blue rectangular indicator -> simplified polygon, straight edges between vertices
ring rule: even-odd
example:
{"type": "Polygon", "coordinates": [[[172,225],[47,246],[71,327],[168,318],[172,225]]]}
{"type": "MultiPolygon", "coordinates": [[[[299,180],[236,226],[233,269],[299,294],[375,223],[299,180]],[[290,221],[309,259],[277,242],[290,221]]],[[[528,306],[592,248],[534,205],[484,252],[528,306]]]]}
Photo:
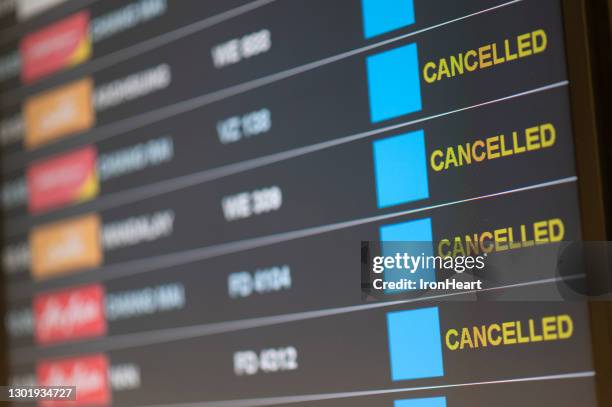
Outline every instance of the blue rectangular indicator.
{"type": "Polygon", "coordinates": [[[415,23],[415,17],[413,0],[362,0],[362,6],[364,30],[364,34],[365,38],[369,38],[389,32],[415,23]]]}
{"type": "MultiPolygon", "coordinates": [[[[423,219],[388,225],[380,227],[381,252],[383,256],[393,256],[397,253],[401,254],[406,253],[413,256],[434,256],[431,218],[425,218],[423,219]]],[[[435,268],[425,268],[421,267],[413,273],[411,271],[402,269],[386,269],[384,275],[385,281],[396,282],[405,279],[411,281],[415,281],[418,287],[419,280],[430,282],[436,282],[435,268]]],[[[387,290],[386,293],[391,294],[401,292],[397,290],[387,290]]]]}
{"type": "Polygon", "coordinates": [[[375,141],[373,145],[374,163],[378,207],[383,208],[428,198],[429,196],[426,152],[423,129],[417,131],[375,141]]]}
{"type": "Polygon", "coordinates": [[[418,111],[422,108],[417,45],[413,43],[370,56],[366,59],[371,121],[375,123],[418,111]]]}
{"type": "Polygon", "coordinates": [[[391,373],[392,381],[437,377],[444,375],[439,316],[439,312],[437,307],[387,313],[387,320],[391,373]]]}
{"type": "Polygon", "coordinates": [[[446,407],[446,397],[434,397],[432,398],[409,399],[399,400],[394,400],[394,407],[446,407]]]}

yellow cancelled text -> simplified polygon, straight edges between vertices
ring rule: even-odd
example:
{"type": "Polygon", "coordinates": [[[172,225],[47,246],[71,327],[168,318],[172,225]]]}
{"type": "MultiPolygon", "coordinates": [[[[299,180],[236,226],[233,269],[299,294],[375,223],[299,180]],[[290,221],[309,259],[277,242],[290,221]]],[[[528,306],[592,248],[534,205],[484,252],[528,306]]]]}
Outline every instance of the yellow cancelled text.
{"type": "Polygon", "coordinates": [[[565,228],[564,223],[559,217],[526,224],[522,224],[517,226],[507,226],[495,229],[441,239],[438,244],[437,249],[438,254],[443,257],[450,256],[454,257],[458,256],[475,255],[485,253],[498,252],[523,248],[544,244],[562,241],[565,235],[565,228]]]}
{"type": "Polygon", "coordinates": [[[539,29],[531,32],[522,34],[499,43],[491,43],[454,55],[442,58],[437,61],[431,61],[426,63],[423,68],[423,75],[425,82],[429,84],[468,73],[517,60],[541,53],[546,50],[548,43],[546,31],[539,29]]]}
{"type": "Polygon", "coordinates": [[[574,325],[571,316],[566,314],[551,316],[545,316],[537,319],[519,320],[465,327],[448,329],[445,334],[445,346],[452,351],[463,350],[467,349],[472,350],[482,348],[533,343],[551,341],[565,340],[572,337],[574,330],[574,325]]]}
{"type": "Polygon", "coordinates": [[[556,129],[550,122],[541,125],[528,128],[520,132],[515,131],[510,135],[497,135],[484,138],[454,146],[436,149],[430,154],[430,165],[433,170],[438,172],[491,160],[518,155],[552,147],[556,141],[556,129]]]}

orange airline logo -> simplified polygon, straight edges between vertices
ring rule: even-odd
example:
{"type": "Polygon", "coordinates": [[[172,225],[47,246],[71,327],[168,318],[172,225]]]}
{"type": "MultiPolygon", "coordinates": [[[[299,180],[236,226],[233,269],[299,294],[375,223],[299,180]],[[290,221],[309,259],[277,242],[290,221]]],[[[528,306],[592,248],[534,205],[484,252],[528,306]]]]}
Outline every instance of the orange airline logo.
{"type": "Polygon", "coordinates": [[[35,148],[65,136],[91,128],[95,120],[95,114],[92,99],[94,85],[92,78],[85,78],[29,98],[24,104],[25,130],[25,146],[29,149],[35,148]]]}
{"type": "Polygon", "coordinates": [[[98,215],[91,214],[72,219],[64,220],[35,228],[30,234],[29,241],[32,259],[32,274],[35,279],[42,279],[54,277],[60,274],[71,272],[81,269],[99,266],[102,262],[103,256],[100,238],[101,221],[98,215]]]}

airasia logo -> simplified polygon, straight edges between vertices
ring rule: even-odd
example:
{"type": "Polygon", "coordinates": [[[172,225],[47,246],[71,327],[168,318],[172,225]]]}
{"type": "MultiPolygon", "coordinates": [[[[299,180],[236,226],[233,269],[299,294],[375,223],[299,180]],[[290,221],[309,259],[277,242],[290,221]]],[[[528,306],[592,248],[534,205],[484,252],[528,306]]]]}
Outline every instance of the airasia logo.
{"type": "Polygon", "coordinates": [[[66,341],[104,335],[107,329],[104,307],[104,288],[99,284],[67,290],[37,296],[34,300],[35,337],[38,344],[49,344],[66,341]]]}
{"type": "Polygon", "coordinates": [[[91,199],[98,195],[99,187],[96,167],[97,152],[94,147],[89,146],[74,151],[36,162],[27,169],[26,176],[28,191],[28,208],[31,213],[39,213],[71,204],[91,199]]]}
{"type": "MultiPolygon", "coordinates": [[[[91,39],[89,33],[89,12],[82,11],[25,36],[20,43],[20,53],[23,61],[21,76],[23,82],[28,84],[61,70],[84,62],[90,57],[92,50],[91,39]]],[[[30,3],[42,3],[37,0],[30,3]]]]}
{"type": "Polygon", "coordinates": [[[107,405],[110,401],[110,394],[108,361],[105,355],[99,354],[95,355],[61,360],[40,362],[37,368],[37,379],[40,386],[76,386],[76,402],[67,402],[63,403],[53,402],[46,402],[41,404],[54,406],[61,405],[107,405]]]}

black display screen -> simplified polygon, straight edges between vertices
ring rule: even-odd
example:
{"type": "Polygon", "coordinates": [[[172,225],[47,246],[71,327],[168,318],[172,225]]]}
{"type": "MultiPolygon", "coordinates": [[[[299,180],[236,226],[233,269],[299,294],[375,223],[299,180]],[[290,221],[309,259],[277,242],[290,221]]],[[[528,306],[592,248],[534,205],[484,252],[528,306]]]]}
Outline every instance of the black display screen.
{"type": "Polygon", "coordinates": [[[429,241],[427,253],[454,256],[466,248],[461,242],[493,242],[494,251],[520,252],[535,246],[583,239],[580,206],[562,1],[558,0],[146,0],[104,1],[20,0],[0,5],[0,85],[5,301],[9,385],[18,386],[76,386],[78,405],[158,406],[266,406],[271,405],[435,407],[596,406],[588,304],[581,301],[543,301],[541,297],[585,276],[517,266],[495,276],[496,286],[480,292],[448,293],[394,301],[368,300],[361,289],[361,241],[429,241]]]}

